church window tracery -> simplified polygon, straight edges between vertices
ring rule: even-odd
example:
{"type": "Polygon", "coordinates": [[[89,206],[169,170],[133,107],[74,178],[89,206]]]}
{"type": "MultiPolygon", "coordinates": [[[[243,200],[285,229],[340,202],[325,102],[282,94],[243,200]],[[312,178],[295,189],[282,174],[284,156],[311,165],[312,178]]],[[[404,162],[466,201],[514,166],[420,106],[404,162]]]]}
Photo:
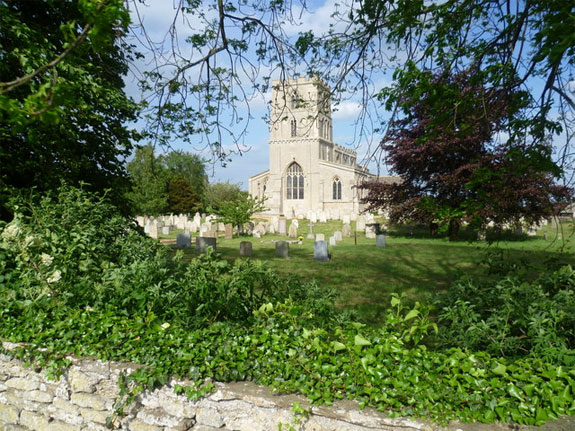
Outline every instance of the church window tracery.
{"type": "Polygon", "coordinates": [[[300,165],[294,162],[288,167],[287,174],[287,188],[286,186],[287,194],[287,199],[304,199],[304,178],[303,171],[300,165]]]}
{"type": "Polygon", "coordinates": [[[342,198],[342,185],[340,179],[336,176],[333,181],[333,200],[341,200],[342,198]]]}

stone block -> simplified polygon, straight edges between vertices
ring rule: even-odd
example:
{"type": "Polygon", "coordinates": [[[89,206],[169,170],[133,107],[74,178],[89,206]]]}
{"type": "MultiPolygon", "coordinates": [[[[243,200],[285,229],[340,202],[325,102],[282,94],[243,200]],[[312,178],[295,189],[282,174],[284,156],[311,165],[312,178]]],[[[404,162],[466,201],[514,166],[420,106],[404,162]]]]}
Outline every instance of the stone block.
{"type": "Polygon", "coordinates": [[[351,225],[349,224],[344,224],[342,228],[342,236],[345,237],[350,237],[351,235],[351,225]]]}
{"type": "Polygon", "coordinates": [[[80,407],[88,408],[96,410],[107,410],[107,404],[113,404],[113,400],[109,400],[108,402],[103,398],[98,395],[94,394],[78,393],[72,393],[70,402],[80,407]]]}
{"type": "Polygon", "coordinates": [[[224,419],[220,413],[216,409],[208,408],[198,408],[196,415],[196,423],[199,425],[204,425],[217,428],[222,428],[225,424],[224,419]]]}
{"type": "Polygon", "coordinates": [[[328,250],[328,246],[326,241],[315,241],[314,244],[314,255],[313,260],[320,261],[328,261],[330,260],[330,256],[328,250]]]}
{"type": "Polygon", "coordinates": [[[204,253],[206,252],[208,247],[212,247],[215,252],[216,248],[216,238],[209,237],[205,237],[199,236],[201,237],[196,237],[196,241],[195,250],[198,253],[204,253]]]}
{"type": "Polygon", "coordinates": [[[20,412],[16,407],[5,405],[0,404],[0,423],[11,424],[17,424],[19,420],[20,412]]]}
{"type": "Polygon", "coordinates": [[[83,418],[87,421],[106,425],[106,418],[112,416],[112,413],[107,411],[100,411],[89,409],[80,409],[80,413],[83,418]]]}
{"type": "Polygon", "coordinates": [[[20,417],[20,424],[25,426],[33,430],[42,430],[46,429],[50,422],[50,419],[46,416],[37,413],[26,411],[22,411],[20,417]]]}
{"type": "Polygon", "coordinates": [[[335,231],[333,235],[336,241],[342,241],[343,239],[342,232],[340,231],[335,231]]]}
{"type": "Polygon", "coordinates": [[[39,402],[44,403],[51,403],[54,399],[54,395],[51,394],[47,392],[39,390],[35,390],[26,393],[26,398],[31,401],[39,402]]]}
{"type": "Polygon", "coordinates": [[[146,423],[139,420],[135,420],[131,422],[130,422],[128,426],[130,431],[163,431],[163,428],[155,425],[151,425],[146,423]]]}
{"type": "Polygon", "coordinates": [[[275,248],[276,256],[284,258],[288,258],[289,256],[289,243],[285,241],[279,241],[275,243],[275,248]]]}
{"type": "Polygon", "coordinates": [[[251,257],[252,255],[252,243],[248,241],[241,241],[240,244],[239,252],[240,256],[245,257],[251,257]]]}
{"type": "Polygon", "coordinates": [[[179,235],[178,233],[176,240],[176,244],[177,248],[190,248],[191,246],[191,237],[189,233],[180,233],[179,235]]]}
{"type": "Polygon", "coordinates": [[[58,422],[53,422],[51,423],[46,427],[41,430],[45,431],[81,431],[81,427],[77,425],[72,425],[66,424],[62,422],[56,421],[58,422]]]}
{"type": "Polygon", "coordinates": [[[5,382],[6,387],[27,391],[29,391],[38,389],[40,385],[39,381],[33,380],[28,378],[20,377],[13,378],[9,379],[5,382]]]}
{"type": "Polygon", "coordinates": [[[136,417],[141,421],[147,424],[162,427],[170,427],[176,429],[181,429],[184,431],[188,429],[193,423],[193,419],[189,418],[177,417],[169,415],[162,407],[152,409],[148,409],[139,411],[136,417]]]}
{"type": "Polygon", "coordinates": [[[315,240],[318,241],[325,241],[325,235],[321,233],[319,233],[315,235],[315,240]]]}
{"type": "Polygon", "coordinates": [[[386,245],[386,239],[385,235],[381,234],[380,234],[376,236],[376,246],[379,247],[385,247],[386,245]]]}
{"type": "Polygon", "coordinates": [[[10,424],[4,425],[3,429],[2,427],[2,423],[0,421],[0,430],[3,431],[29,431],[31,430],[27,427],[20,425],[10,424]]]}

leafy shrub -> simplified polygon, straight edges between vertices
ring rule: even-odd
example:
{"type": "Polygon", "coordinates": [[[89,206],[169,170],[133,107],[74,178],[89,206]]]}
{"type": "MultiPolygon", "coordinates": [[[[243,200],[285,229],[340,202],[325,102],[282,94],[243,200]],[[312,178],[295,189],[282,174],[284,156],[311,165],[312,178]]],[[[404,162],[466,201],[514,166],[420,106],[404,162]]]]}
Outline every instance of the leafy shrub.
{"type": "Polygon", "coordinates": [[[476,351],[481,350],[504,356],[513,356],[535,354],[546,360],[570,365],[575,364],[575,296],[575,270],[570,266],[565,266],[559,270],[545,275],[537,281],[523,281],[517,278],[508,276],[495,282],[480,282],[468,279],[461,280],[453,284],[441,304],[442,310],[439,315],[439,320],[443,323],[439,339],[442,346],[458,346],[476,351]]]}
{"type": "Polygon", "coordinates": [[[321,290],[314,286],[280,278],[261,264],[239,260],[233,265],[221,260],[212,252],[193,260],[190,264],[181,261],[181,255],[172,258],[167,250],[156,241],[142,235],[135,223],[122,217],[104,198],[82,190],[64,186],[58,192],[20,203],[14,220],[2,229],[0,236],[0,299],[20,301],[24,307],[50,308],[61,307],[89,308],[93,310],[116,309],[128,315],[155,316],[165,322],[176,321],[187,327],[198,327],[222,320],[244,321],[252,316],[252,311],[265,302],[284,300],[291,297],[317,312],[318,321],[333,313],[334,292],[321,290]]]}

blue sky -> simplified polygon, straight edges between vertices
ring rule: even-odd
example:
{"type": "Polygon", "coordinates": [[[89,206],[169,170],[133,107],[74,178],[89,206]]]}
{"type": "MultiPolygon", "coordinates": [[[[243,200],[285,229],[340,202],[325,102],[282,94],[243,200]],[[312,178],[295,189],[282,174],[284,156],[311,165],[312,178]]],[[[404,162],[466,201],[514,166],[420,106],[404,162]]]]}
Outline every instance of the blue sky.
{"type": "MultiPolygon", "coordinates": [[[[268,94],[264,98],[258,97],[250,103],[251,117],[247,131],[239,146],[240,154],[233,154],[225,167],[218,162],[208,165],[209,182],[228,181],[241,184],[246,189],[248,177],[268,169],[268,126],[263,117],[266,115],[268,94]]],[[[369,134],[358,137],[355,124],[361,111],[359,99],[351,96],[334,108],[333,117],[334,131],[333,136],[336,143],[355,149],[358,153],[358,161],[362,161],[366,153],[371,154],[377,145],[378,137],[369,134]]],[[[176,15],[172,2],[164,0],[148,0],[145,5],[138,8],[139,19],[143,22],[149,36],[156,44],[166,40],[166,32],[176,15]]],[[[301,31],[312,30],[316,35],[327,31],[331,15],[338,6],[337,0],[320,0],[307,3],[308,10],[296,16],[301,25],[286,27],[287,35],[296,35],[301,31]]],[[[194,146],[180,142],[172,142],[173,148],[203,155],[210,156],[198,136],[198,145],[194,146]]],[[[132,75],[126,81],[128,94],[138,100],[142,97],[137,86],[137,79],[132,75]]],[[[186,25],[179,26],[179,39],[183,39],[189,32],[186,25]]],[[[224,146],[235,147],[231,138],[223,142],[224,146]]],[[[367,165],[376,173],[378,167],[372,162],[367,165]]],[[[247,111],[241,107],[238,113],[247,118],[247,111]]],[[[142,70],[148,66],[142,65],[142,70]]],[[[133,20],[138,20],[134,15],[133,20]]],[[[386,81],[382,79],[384,86],[386,81]]]]}

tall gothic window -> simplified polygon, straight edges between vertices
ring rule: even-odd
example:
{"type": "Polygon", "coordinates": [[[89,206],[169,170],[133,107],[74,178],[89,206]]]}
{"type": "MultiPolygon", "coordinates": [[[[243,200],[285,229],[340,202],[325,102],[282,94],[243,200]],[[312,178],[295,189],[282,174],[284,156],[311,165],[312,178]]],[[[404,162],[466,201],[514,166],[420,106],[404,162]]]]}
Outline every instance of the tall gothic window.
{"type": "Polygon", "coordinates": [[[342,198],[342,185],[340,179],[336,177],[333,182],[333,199],[336,200],[341,200],[342,198]]]}
{"type": "Polygon", "coordinates": [[[294,119],[292,119],[290,124],[291,128],[291,137],[296,137],[297,135],[297,121],[294,119]]]}
{"type": "Polygon", "coordinates": [[[304,178],[303,171],[299,164],[294,162],[288,167],[287,174],[287,199],[304,199],[304,178]]]}

